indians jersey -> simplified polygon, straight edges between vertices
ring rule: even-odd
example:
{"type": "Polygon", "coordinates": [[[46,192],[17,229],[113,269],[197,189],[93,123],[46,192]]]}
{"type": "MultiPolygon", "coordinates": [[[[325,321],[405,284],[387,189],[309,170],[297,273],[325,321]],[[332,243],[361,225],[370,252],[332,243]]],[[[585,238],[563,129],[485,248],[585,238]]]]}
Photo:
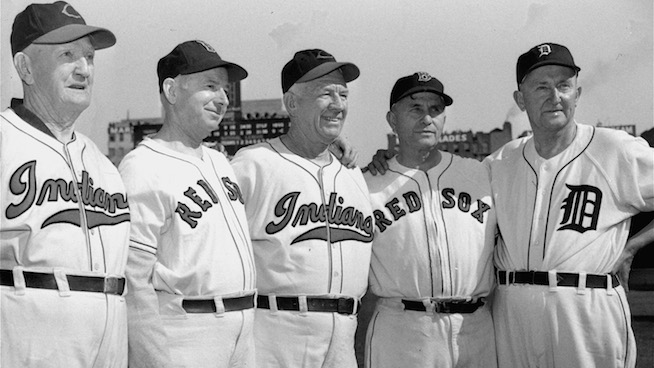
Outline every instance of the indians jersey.
{"type": "Polygon", "coordinates": [[[364,176],[369,187],[375,222],[375,240],[373,244],[370,277],[371,292],[382,297],[422,298],[437,297],[449,298],[486,297],[492,286],[492,254],[496,229],[496,220],[492,202],[488,172],[480,162],[442,152],[442,160],[438,165],[426,171],[408,168],[399,164],[396,157],[388,161],[389,169],[385,175],[374,176],[368,172],[364,176]]]}
{"type": "Polygon", "coordinates": [[[151,139],[147,138],[124,158],[119,167],[128,192],[133,216],[130,246],[136,250],[155,254],[157,259],[151,281],[155,290],[177,295],[196,297],[205,296],[209,298],[254,289],[255,275],[252,253],[241,193],[233,172],[224,155],[214,150],[204,147],[202,159],[179,153],[164,146],[151,139]]]}
{"type": "Polygon", "coordinates": [[[65,144],[55,138],[41,120],[19,103],[14,109],[5,110],[0,116],[0,198],[2,209],[0,225],[0,269],[13,271],[13,286],[2,286],[1,366],[127,367],[127,316],[124,296],[99,292],[77,291],[69,282],[72,276],[111,277],[123,277],[127,257],[130,215],[125,192],[119,173],[113,165],[87,137],[75,132],[71,141],[65,144]],[[26,286],[26,274],[22,270],[54,275],[58,290],[26,286]]]}
{"type": "Polygon", "coordinates": [[[231,162],[243,192],[247,216],[249,222],[257,269],[257,287],[260,294],[293,295],[344,295],[360,298],[366,290],[373,230],[373,221],[367,188],[360,171],[347,169],[332,155],[330,164],[322,167],[289,151],[278,138],[267,142],[241,149],[231,162]]]}
{"type": "Polygon", "coordinates": [[[28,269],[52,272],[53,268],[59,268],[74,274],[102,274],[123,275],[126,261],[130,214],[123,185],[118,171],[88,138],[76,132],[71,142],[63,144],[51,135],[22,120],[12,109],[3,111],[0,121],[0,148],[2,219],[0,231],[2,249],[0,259],[0,269],[11,269],[16,266],[22,266],[28,269]]]}
{"type": "Polygon", "coordinates": [[[639,212],[654,210],[654,150],[641,138],[632,137],[624,132],[578,124],[576,136],[570,146],[556,156],[546,160],[537,155],[532,137],[514,140],[485,160],[490,167],[500,233],[495,259],[497,267],[502,270],[555,270],[605,274],[610,272],[623,251],[629,231],[630,217],[639,212]]]}

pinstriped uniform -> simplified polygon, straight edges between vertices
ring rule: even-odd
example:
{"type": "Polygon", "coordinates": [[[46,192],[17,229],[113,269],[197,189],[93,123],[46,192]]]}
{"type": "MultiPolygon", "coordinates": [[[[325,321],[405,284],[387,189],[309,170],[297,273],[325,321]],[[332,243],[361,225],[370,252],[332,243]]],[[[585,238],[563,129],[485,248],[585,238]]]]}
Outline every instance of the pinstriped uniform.
{"type": "Polygon", "coordinates": [[[366,365],[370,367],[458,367],[495,367],[494,331],[489,308],[484,306],[469,314],[452,314],[405,310],[401,300],[421,301],[459,299],[475,300],[487,297],[493,286],[492,254],[495,236],[496,222],[487,170],[480,162],[441,152],[442,158],[439,164],[426,171],[404,167],[394,158],[388,161],[389,170],[383,175],[364,174],[370,193],[376,223],[370,277],[370,291],[380,298],[371,319],[366,340],[366,365]]]}
{"type": "Polygon", "coordinates": [[[182,307],[182,299],[207,299],[235,297],[254,292],[256,279],[248,227],[239,187],[234,173],[224,155],[214,150],[202,146],[202,159],[174,151],[154,140],[147,138],[123,159],[119,168],[129,196],[132,218],[132,227],[130,239],[130,255],[127,266],[128,285],[134,289],[127,297],[130,314],[130,366],[140,366],[158,358],[179,364],[191,366],[210,366],[214,364],[225,366],[251,366],[252,322],[255,313],[252,309],[214,314],[210,313],[187,314],[182,307]]]}
{"type": "MultiPolygon", "coordinates": [[[[0,119],[0,175],[1,179],[0,268],[14,271],[14,281],[21,278],[22,271],[102,277],[110,275],[124,277],[129,229],[129,211],[123,185],[117,170],[90,139],[75,131],[72,142],[64,144],[56,139],[42,122],[32,114],[30,124],[10,109],[6,109],[0,119]]],[[[67,277],[59,277],[58,291],[20,286],[2,286],[1,366],[126,367],[127,315],[123,296],[94,292],[68,291],[67,277]]]]}
{"type": "MultiPolygon", "coordinates": [[[[610,272],[625,247],[631,216],[641,211],[652,211],[654,207],[654,150],[643,140],[618,131],[578,124],[576,136],[570,146],[560,154],[547,160],[537,155],[532,138],[523,138],[509,143],[485,160],[491,171],[493,193],[496,205],[500,235],[495,254],[495,264],[499,270],[510,271],[528,270],[579,273],[604,275],[610,272]]],[[[636,358],[633,332],[630,325],[630,313],[623,287],[588,288],[581,282],[575,287],[517,284],[499,285],[493,308],[500,366],[544,367],[633,367],[636,358]]]]}
{"type": "MultiPolygon", "coordinates": [[[[366,290],[372,237],[372,218],[367,188],[360,171],[347,169],[332,155],[330,164],[321,167],[289,151],[278,137],[268,142],[241,149],[231,162],[242,189],[256,261],[258,290],[261,295],[295,296],[348,297],[360,299],[366,290]]],[[[257,367],[356,367],[353,338],[357,323],[356,316],[327,312],[303,312],[257,309],[255,328],[257,367]]]]}

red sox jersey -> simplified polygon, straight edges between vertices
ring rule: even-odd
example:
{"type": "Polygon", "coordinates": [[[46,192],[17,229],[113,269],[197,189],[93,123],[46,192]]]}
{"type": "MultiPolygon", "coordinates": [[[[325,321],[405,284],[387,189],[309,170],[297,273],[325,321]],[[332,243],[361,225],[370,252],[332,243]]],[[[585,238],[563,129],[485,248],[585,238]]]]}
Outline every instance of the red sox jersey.
{"type": "MultiPolygon", "coordinates": [[[[55,138],[41,121],[20,103],[13,107],[30,122],[25,121],[12,109],[5,110],[0,117],[0,168],[1,184],[0,269],[14,271],[14,280],[21,270],[53,273],[63,282],[70,275],[123,277],[126,263],[130,216],[125,191],[118,171],[88,138],[76,132],[69,143],[63,144],[55,138]]],[[[126,312],[123,296],[92,292],[67,291],[68,286],[61,283],[59,291],[33,288],[2,287],[2,365],[13,366],[126,366],[126,312]]]]}
{"type": "Polygon", "coordinates": [[[369,172],[364,175],[369,188],[375,221],[375,239],[372,249],[370,280],[371,292],[381,297],[418,299],[425,298],[478,298],[487,296],[493,284],[492,254],[494,243],[496,221],[491,197],[489,180],[487,171],[480,162],[442,152],[442,161],[426,172],[401,166],[395,157],[389,161],[389,171],[384,175],[373,176],[369,172]]]}
{"type": "Polygon", "coordinates": [[[119,167],[128,192],[133,215],[130,247],[142,251],[156,254],[157,260],[152,278],[154,289],[168,293],[193,297],[225,295],[254,289],[255,281],[252,254],[241,193],[232,170],[224,155],[214,150],[203,147],[203,159],[196,159],[169,149],[147,137],[138,147],[126,155],[119,167]]]}
{"type": "Polygon", "coordinates": [[[238,152],[231,162],[240,182],[250,229],[257,270],[257,288],[260,294],[293,295],[342,295],[357,298],[362,297],[366,289],[373,231],[373,223],[367,188],[359,170],[347,170],[334,156],[329,165],[321,167],[290,152],[278,138],[268,142],[244,148],[238,152]]]}
{"type": "Polygon", "coordinates": [[[552,270],[601,274],[610,272],[623,250],[627,239],[631,217],[638,212],[654,210],[654,150],[643,140],[618,131],[578,124],[576,137],[567,150],[546,161],[537,154],[532,139],[526,138],[511,142],[487,159],[490,166],[500,234],[495,260],[499,270],[552,270]]]}
{"type": "MultiPolygon", "coordinates": [[[[152,362],[153,356],[140,357],[133,355],[149,349],[159,349],[168,345],[165,341],[156,341],[150,336],[162,327],[159,315],[185,316],[182,306],[182,299],[212,299],[216,297],[233,297],[255,292],[255,270],[242,196],[233,171],[224,155],[215,150],[203,146],[201,159],[172,150],[154,140],[146,138],[134,150],[127,154],[119,166],[129,197],[132,214],[132,228],[130,238],[130,252],[148,256],[154,264],[148,265],[151,270],[151,285],[145,286],[132,296],[128,295],[132,328],[130,332],[130,360],[152,362]]],[[[132,261],[131,255],[127,267],[128,280],[137,284],[144,280],[136,280],[143,272],[143,265],[132,261]]]]}

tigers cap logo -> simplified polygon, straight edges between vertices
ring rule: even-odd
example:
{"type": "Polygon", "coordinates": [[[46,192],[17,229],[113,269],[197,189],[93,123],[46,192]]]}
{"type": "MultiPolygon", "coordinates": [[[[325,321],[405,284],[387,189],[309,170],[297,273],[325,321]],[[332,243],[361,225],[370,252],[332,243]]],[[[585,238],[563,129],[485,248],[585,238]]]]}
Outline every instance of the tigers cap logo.
{"type": "Polygon", "coordinates": [[[540,57],[548,55],[552,52],[551,47],[549,44],[544,44],[537,47],[540,53],[538,57],[540,58],[540,57]]]}

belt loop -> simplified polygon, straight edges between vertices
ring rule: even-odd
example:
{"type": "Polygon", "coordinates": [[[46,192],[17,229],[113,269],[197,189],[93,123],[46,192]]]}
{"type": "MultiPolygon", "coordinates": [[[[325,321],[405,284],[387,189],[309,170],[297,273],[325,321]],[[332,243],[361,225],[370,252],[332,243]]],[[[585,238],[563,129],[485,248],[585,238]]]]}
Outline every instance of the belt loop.
{"type": "Polygon", "coordinates": [[[509,285],[514,283],[515,279],[515,272],[509,271],[505,271],[506,284],[509,285]],[[513,277],[513,281],[511,281],[511,277],[513,277]]]}
{"type": "Polygon", "coordinates": [[[614,292],[612,282],[611,274],[606,274],[607,290],[607,295],[614,295],[614,292]]]}
{"type": "Polygon", "coordinates": [[[67,277],[63,270],[59,269],[55,269],[53,273],[55,278],[56,283],[59,291],[59,295],[62,297],[67,297],[72,295],[70,291],[70,288],[67,277]]]}
{"type": "Polygon", "coordinates": [[[21,266],[17,266],[12,269],[14,284],[15,291],[15,295],[19,295],[20,296],[25,295],[26,289],[26,284],[23,272],[25,268],[21,266]]]}
{"type": "Polygon", "coordinates": [[[216,296],[212,299],[214,299],[214,303],[215,305],[216,311],[214,315],[218,318],[220,318],[224,317],[225,309],[223,298],[220,296],[216,296]]]}
{"type": "Polygon", "coordinates": [[[308,314],[307,296],[305,295],[302,295],[298,296],[298,303],[300,315],[305,316],[308,314]]]}
{"type": "Polygon", "coordinates": [[[557,274],[556,270],[551,270],[549,271],[548,272],[548,278],[549,288],[550,292],[556,292],[557,286],[557,274]]]}
{"type": "Polygon", "coordinates": [[[432,316],[434,315],[435,309],[435,303],[433,302],[429,299],[423,299],[422,302],[425,308],[425,311],[427,315],[432,316]]]}
{"type": "Polygon", "coordinates": [[[278,307],[277,303],[276,296],[275,294],[269,294],[268,297],[269,304],[270,314],[275,315],[278,313],[278,307]]]}
{"type": "Polygon", "coordinates": [[[579,275],[578,285],[577,294],[581,295],[586,294],[587,275],[588,274],[584,272],[580,272],[579,275]]]}
{"type": "Polygon", "coordinates": [[[354,302],[353,303],[353,308],[352,315],[355,316],[358,312],[360,302],[361,303],[360,299],[355,297],[354,299],[353,297],[354,302]]]}

